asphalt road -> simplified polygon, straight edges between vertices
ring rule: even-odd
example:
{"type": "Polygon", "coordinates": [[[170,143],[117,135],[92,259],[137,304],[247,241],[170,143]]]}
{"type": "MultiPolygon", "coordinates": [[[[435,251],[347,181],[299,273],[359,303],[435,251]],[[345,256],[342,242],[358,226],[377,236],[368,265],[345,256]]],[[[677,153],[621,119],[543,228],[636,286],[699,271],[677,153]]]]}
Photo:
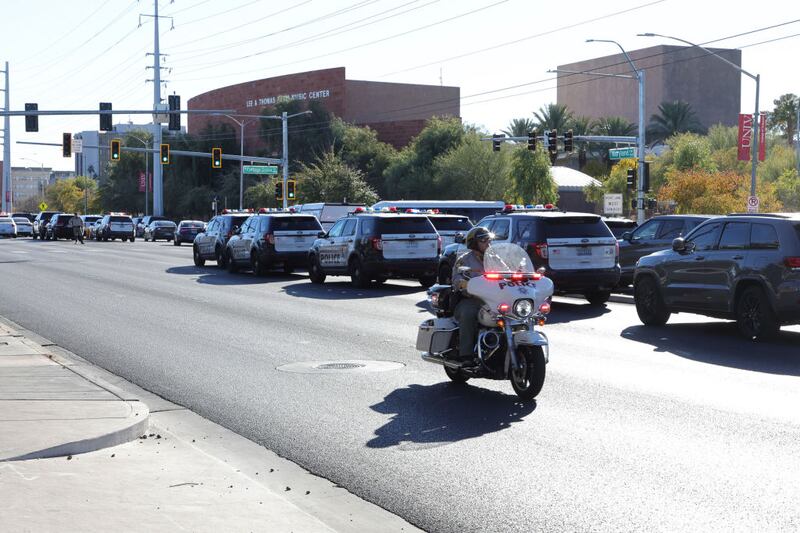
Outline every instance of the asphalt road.
{"type": "Polygon", "coordinates": [[[546,330],[551,340],[551,360],[544,388],[535,403],[519,404],[507,382],[472,381],[465,388],[450,385],[441,367],[422,362],[414,348],[417,324],[426,317],[424,291],[412,282],[389,282],[383,289],[350,289],[347,278],[332,278],[322,287],[312,285],[304,274],[256,278],[248,273],[231,275],[212,266],[198,268],[192,265],[190,247],[162,243],[72,242],[0,241],[0,313],[107,369],[230,428],[424,528],[434,531],[797,530],[800,526],[800,409],[800,327],[789,327],[772,343],[757,344],[738,338],[732,322],[675,314],[665,328],[643,328],[631,304],[613,303],[597,309],[577,299],[557,298],[546,330]],[[306,373],[278,370],[284,364],[351,360],[399,362],[398,368],[376,372],[336,370],[306,373]]]}

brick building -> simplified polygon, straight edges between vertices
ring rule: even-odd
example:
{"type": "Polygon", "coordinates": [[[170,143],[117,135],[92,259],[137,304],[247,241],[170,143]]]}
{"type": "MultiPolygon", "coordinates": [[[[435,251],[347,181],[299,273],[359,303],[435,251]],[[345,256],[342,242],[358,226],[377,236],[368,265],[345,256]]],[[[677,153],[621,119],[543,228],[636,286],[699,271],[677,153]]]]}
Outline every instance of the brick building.
{"type": "MultiPolygon", "coordinates": [[[[370,127],[378,133],[379,139],[398,148],[404,146],[423,129],[427,120],[435,116],[460,116],[460,89],[456,87],[346,80],[344,67],[312,71],[252,81],[215,89],[189,99],[186,109],[232,109],[237,114],[255,115],[283,100],[318,101],[330,112],[347,122],[370,127]]],[[[189,134],[198,134],[211,122],[232,124],[239,135],[240,127],[225,117],[196,115],[189,114],[187,121],[189,134]]],[[[254,153],[264,146],[258,137],[259,123],[257,119],[246,124],[244,129],[245,153],[254,153]]]]}

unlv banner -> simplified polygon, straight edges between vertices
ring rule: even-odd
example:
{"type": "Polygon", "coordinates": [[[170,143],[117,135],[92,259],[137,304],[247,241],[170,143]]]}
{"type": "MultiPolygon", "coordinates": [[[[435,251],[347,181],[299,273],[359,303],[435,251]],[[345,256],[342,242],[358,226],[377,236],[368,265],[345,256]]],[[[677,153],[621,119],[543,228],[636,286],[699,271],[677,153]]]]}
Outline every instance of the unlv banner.
{"type": "Polygon", "coordinates": [[[739,114],[738,135],[738,160],[742,161],[746,161],[750,160],[750,156],[752,140],[753,117],[749,114],[739,114]]]}
{"type": "Polygon", "coordinates": [[[759,149],[758,160],[762,162],[765,160],[766,152],[766,136],[767,116],[767,112],[760,112],[759,129],[759,149]]]}
{"type": "MultiPolygon", "coordinates": [[[[139,176],[139,183],[138,192],[145,192],[146,185],[145,178],[145,173],[140,171],[139,176]]],[[[153,189],[153,174],[149,172],[149,190],[152,191],[153,189]]]]}

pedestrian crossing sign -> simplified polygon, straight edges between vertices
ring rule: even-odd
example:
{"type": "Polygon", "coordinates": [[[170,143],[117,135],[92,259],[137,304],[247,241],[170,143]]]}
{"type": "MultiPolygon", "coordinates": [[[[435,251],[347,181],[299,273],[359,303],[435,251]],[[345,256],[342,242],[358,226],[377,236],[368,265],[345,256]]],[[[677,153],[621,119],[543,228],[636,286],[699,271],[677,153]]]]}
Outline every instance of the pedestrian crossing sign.
{"type": "Polygon", "coordinates": [[[46,210],[48,206],[45,202],[41,202],[38,207],[39,207],[40,211],[44,211],[46,210]]]}

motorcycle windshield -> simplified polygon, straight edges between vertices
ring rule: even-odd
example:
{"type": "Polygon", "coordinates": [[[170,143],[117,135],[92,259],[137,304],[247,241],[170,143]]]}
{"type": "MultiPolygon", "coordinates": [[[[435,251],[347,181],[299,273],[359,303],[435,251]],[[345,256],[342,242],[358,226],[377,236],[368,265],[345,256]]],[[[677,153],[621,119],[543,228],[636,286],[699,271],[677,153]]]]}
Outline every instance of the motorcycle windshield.
{"type": "Polygon", "coordinates": [[[532,261],[526,251],[515,243],[497,243],[490,246],[486,251],[484,255],[484,269],[486,273],[515,273],[534,274],[534,266],[532,261]]]}

